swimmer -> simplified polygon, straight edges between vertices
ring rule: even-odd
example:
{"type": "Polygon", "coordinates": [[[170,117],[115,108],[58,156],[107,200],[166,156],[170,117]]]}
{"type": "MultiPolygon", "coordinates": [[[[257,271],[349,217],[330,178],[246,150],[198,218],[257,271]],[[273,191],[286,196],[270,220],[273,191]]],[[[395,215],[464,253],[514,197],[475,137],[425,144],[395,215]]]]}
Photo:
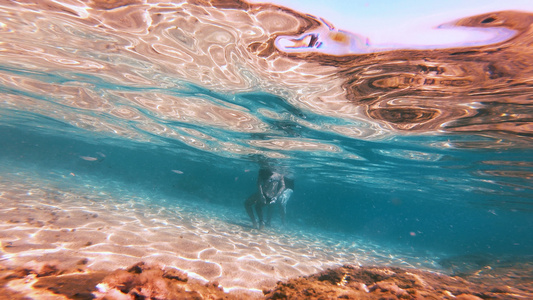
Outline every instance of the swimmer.
{"type": "Polygon", "coordinates": [[[246,200],[244,204],[246,210],[252,222],[254,228],[263,229],[265,224],[263,216],[263,207],[272,204],[281,199],[280,197],[285,190],[285,183],[284,176],[267,168],[260,168],[257,183],[257,191],[246,200]],[[255,205],[255,212],[257,216],[257,221],[253,209],[255,205]]]}

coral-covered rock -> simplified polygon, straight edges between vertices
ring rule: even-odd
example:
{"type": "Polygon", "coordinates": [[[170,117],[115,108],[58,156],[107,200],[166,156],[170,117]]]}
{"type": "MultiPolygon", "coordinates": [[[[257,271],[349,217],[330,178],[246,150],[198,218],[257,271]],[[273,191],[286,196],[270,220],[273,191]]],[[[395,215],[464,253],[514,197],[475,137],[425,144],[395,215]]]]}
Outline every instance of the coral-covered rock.
{"type": "Polygon", "coordinates": [[[183,272],[176,269],[164,269],[157,265],[151,265],[140,262],[125,270],[116,270],[104,278],[102,282],[97,285],[98,290],[94,294],[97,299],[202,299],[228,299],[229,297],[217,283],[209,283],[204,285],[189,283],[187,275],[183,272]]]}
{"type": "Polygon", "coordinates": [[[309,276],[291,279],[286,282],[278,282],[276,288],[265,292],[266,299],[457,299],[467,300],[488,299],[523,299],[533,296],[529,290],[521,290],[515,289],[510,293],[510,287],[499,287],[498,280],[474,283],[461,278],[413,269],[406,269],[383,267],[361,267],[346,265],[339,268],[331,269],[309,276]]]}
{"type": "MultiPolygon", "coordinates": [[[[531,264],[522,263],[518,266],[506,263],[507,268],[491,269],[474,273],[464,278],[419,270],[387,267],[362,267],[347,265],[308,276],[289,279],[284,282],[278,282],[275,288],[264,292],[265,299],[452,299],[456,300],[503,299],[533,299],[533,287],[531,287],[531,264]]],[[[65,296],[70,299],[239,299],[250,299],[249,295],[234,293],[225,293],[217,282],[202,283],[197,280],[190,280],[185,272],[172,268],[166,268],[141,262],[126,269],[121,269],[111,272],[103,271],[97,272],[86,270],[79,272],[73,269],[69,270],[59,269],[58,264],[53,262],[32,262],[16,269],[11,269],[0,266],[0,294],[10,299],[26,299],[25,295],[7,287],[8,281],[31,282],[33,291],[40,290],[52,294],[65,296]]]]}

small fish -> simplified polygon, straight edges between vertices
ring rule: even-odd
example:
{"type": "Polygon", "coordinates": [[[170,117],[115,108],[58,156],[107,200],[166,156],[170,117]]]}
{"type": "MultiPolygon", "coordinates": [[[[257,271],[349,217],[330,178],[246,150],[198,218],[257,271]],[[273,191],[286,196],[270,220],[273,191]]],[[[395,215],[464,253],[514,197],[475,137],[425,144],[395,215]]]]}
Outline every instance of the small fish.
{"type": "Polygon", "coordinates": [[[101,152],[96,152],[96,155],[97,153],[100,157],[104,158],[107,156],[101,152]]]}
{"type": "Polygon", "coordinates": [[[178,170],[170,170],[173,172],[177,174],[184,174],[182,171],[178,170]]]}
{"type": "Polygon", "coordinates": [[[80,156],[81,159],[88,161],[97,161],[98,159],[98,158],[87,156],[80,156]]]}

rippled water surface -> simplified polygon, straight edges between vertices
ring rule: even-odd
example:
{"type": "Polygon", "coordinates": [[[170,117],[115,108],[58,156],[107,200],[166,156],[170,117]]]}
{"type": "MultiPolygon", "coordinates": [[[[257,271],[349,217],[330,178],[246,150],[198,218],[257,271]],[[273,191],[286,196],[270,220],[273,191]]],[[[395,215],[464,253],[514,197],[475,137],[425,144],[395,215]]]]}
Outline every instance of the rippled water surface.
{"type": "Polygon", "coordinates": [[[533,252],[533,139],[533,10],[488,12],[457,20],[452,17],[441,28],[455,28],[477,37],[474,42],[437,47],[377,44],[354,31],[336,28],[333,21],[270,4],[250,4],[238,1],[71,1],[0,1],[0,170],[5,178],[19,182],[27,175],[29,182],[45,176],[63,190],[84,184],[83,180],[67,181],[76,176],[90,176],[89,184],[113,187],[112,181],[142,189],[155,205],[167,205],[153,195],[199,201],[214,214],[220,205],[237,213],[236,224],[249,223],[241,204],[254,191],[259,161],[267,160],[288,170],[295,179],[295,192],[288,205],[288,226],[340,235],[364,237],[386,247],[401,247],[431,257],[429,250],[452,255],[476,254],[528,256],[533,252]]]}

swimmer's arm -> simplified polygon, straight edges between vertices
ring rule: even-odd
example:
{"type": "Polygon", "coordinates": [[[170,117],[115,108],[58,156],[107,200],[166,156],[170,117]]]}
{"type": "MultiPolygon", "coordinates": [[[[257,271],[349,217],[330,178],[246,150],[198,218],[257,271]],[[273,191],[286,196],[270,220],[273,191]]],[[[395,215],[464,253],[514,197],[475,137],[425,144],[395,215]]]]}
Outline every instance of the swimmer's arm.
{"type": "Polygon", "coordinates": [[[262,184],[259,184],[259,188],[261,197],[266,199],[266,195],[265,197],[263,189],[262,187],[262,184]]]}
{"type": "Polygon", "coordinates": [[[275,197],[276,198],[280,196],[282,194],[286,187],[284,177],[282,177],[281,184],[280,188],[279,188],[278,192],[275,197]]]}

